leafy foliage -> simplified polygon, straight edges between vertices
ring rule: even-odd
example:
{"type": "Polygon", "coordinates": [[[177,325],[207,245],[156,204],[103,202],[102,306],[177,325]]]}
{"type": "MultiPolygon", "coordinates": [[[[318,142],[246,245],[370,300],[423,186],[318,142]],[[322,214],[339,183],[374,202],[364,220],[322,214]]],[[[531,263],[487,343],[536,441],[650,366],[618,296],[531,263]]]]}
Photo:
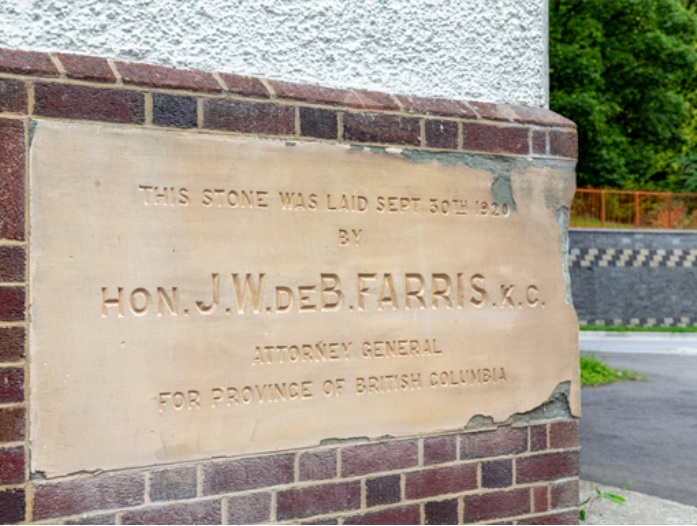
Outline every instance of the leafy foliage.
{"type": "Polygon", "coordinates": [[[574,120],[579,127],[579,184],[583,186],[628,188],[697,189],[697,0],[550,0],[550,104],[552,109],[574,120]]]}
{"type": "Polygon", "coordinates": [[[627,380],[641,381],[645,381],[646,377],[636,372],[624,369],[614,369],[601,361],[591,356],[581,356],[580,360],[581,382],[582,386],[586,387],[591,386],[598,386],[610,383],[627,380]]]}

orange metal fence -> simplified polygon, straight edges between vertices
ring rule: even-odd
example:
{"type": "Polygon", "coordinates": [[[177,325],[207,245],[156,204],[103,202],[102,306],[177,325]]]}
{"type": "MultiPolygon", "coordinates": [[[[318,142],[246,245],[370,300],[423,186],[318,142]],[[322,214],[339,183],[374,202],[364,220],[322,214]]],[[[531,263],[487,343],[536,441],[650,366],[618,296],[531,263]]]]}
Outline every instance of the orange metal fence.
{"type": "Polygon", "coordinates": [[[570,227],[619,228],[674,229],[697,229],[697,194],[678,193],[583,189],[577,189],[573,203],[570,218],[570,227]]]}

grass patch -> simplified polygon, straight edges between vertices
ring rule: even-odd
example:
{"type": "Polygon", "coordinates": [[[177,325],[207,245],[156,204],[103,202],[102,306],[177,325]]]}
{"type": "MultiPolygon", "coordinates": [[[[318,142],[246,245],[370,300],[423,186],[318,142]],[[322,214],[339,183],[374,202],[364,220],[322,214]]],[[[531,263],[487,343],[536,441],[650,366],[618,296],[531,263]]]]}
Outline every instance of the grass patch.
{"type": "Polygon", "coordinates": [[[678,326],[659,326],[651,327],[629,326],[614,326],[592,325],[580,325],[580,331],[594,331],[617,332],[633,332],[674,333],[697,333],[697,327],[693,326],[682,327],[678,326]]]}
{"type": "Polygon", "coordinates": [[[616,382],[629,380],[634,381],[648,381],[645,375],[630,370],[618,368],[612,368],[605,363],[591,355],[582,355],[580,359],[581,381],[583,387],[598,386],[616,382]]]}

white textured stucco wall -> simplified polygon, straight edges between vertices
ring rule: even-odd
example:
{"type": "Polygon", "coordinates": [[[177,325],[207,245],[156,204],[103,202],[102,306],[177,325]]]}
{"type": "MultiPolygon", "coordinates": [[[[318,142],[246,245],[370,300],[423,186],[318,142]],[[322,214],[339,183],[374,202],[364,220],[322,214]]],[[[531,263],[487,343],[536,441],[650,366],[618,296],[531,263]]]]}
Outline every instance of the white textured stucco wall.
{"type": "Polygon", "coordinates": [[[547,104],[547,0],[0,0],[0,47],[71,52],[187,68],[215,70],[338,87],[354,87],[398,93],[543,106],[547,104]]]}

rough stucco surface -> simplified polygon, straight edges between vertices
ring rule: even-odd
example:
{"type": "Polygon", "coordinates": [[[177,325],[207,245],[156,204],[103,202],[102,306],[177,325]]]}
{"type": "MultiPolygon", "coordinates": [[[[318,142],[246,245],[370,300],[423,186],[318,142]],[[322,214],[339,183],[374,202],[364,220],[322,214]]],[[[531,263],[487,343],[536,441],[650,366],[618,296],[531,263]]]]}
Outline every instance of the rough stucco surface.
{"type": "Polygon", "coordinates": [[[205,0],[3,0],[0,4],[0,46],[30,50],[57,51],[98,55],[123,60],[229,72],[336,87],[353,87],[405,94],[544,106],[546,102],[546,0],[468,0],[462,3],[449,0],[205,0]]]}

